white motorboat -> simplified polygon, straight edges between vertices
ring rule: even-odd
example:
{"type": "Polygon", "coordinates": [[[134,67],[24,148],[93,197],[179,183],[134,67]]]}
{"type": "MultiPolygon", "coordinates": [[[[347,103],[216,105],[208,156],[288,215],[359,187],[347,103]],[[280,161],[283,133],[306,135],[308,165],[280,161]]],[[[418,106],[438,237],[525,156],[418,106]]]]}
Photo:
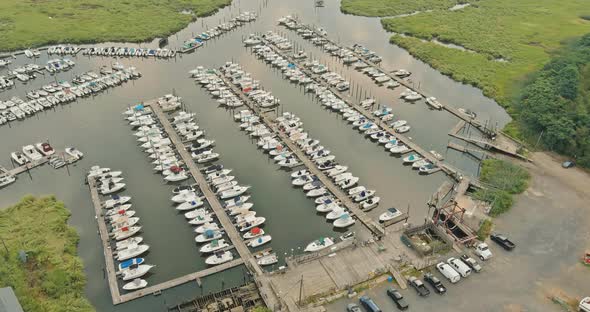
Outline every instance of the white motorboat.
{"type": "Polygon", "coordinates": [[[406,126],[402,126],[394,129],[398,133],[405,133],[407,132],[412,128],[408,125],[404,125],[406,126]]]}
{"type": "Polygon", "coordinates": [[[393,208],[388,208],[386,212],[382,213],[379,217],[379,222],[383,223],[394,219],[402,215],[402,212],[392,207],[393,208]]]}
{"type": "Polygon", "coordinates": [[[107,216],[111,216],[122,215],[131,208],[132,205],[130,204],[124,204],[122,205],[114,206],[113,209],[107,210],[108,211],[104,214],[107,216]]]}
{"type": "Polygon", "coordinates": [[[255,217],[241,224],[239,231],[242,232],[247,231],[264,223],[266,219],[263,217],[255,217]]]}
{"type": "Polygon", "coordinates": [[[16,151],[11,153],[11,157],[17,164],[22,166],[23,165],[28,162],[30,162],[30,159],[28,158],[21,152],[16,151]]]}
{"type": "Polygon", "coordinates": [[[366,191],[366,187],[362,186],[358,186],[353,188],[352,188],[348,191],[348,195],[350,196],[354,196],[359,193],[363,191],[366,191]]]}
{"type": "Polygon", "coordinates": [[[188,223],[192,225],[202,225],[206,223],[209,223],[214,222],[213,215],[212,213],[207,213],[209,214],[199,215],[198,215],[194,218],[189,220],[188,223]]]}
{"type": "Polygon", "coordinates": [[[15,182],[16,181],[16,177],[12,175],[4,175],[0,176],[0,188],[4,187],[15,182]]]}
{"type": "Polygon", "coordinates": [[[104,186],[108,186],[110,184],[115,184],[123,181],[125,179],[121,177],[114,177],[112,178],[103,178],[98,180],[97,183],[98,187],[101,188],[104,186]]]}
{"type": "Polygon", "coordinates": [[[304,250],[304,251],[309,252],[313,252],[321,250],[328,247],[332,246],[334,243],[333,239],[328,237],[324,237],[326,238],[321,238],[308,244],[304,250]]]}
{"type": "Polygon", "coordinates": [[[374,208],[377,207],[380,201],[380,197],[376,196],[374,197],[372,197],[365,200],[360,203],[362,209],[365,210],[369,210],[374,208]]]}
{"type": "Polygon", "coordinates": [[[131,227],[126,227],[119,229],[113,233],[112,234],[117,241],[123,240],[128,238],[134,235],[140,231],[141,230],[141,226],[135,226],[131,227]]]}
{"type": "Polygon", "coordinates": [[[205,260],[205,263],[209,265],[218,265],[233,260],[233,255],[230,251],[227,251],[223,252],[217,253],[209,257],[205,260]]]}
{"type": "Polygon", "coordinates": [[[313,177],[310,175],[303,175],[291,181],[292,185],[297,186],[303,186],[313,181],[317,181],[317,178],[313,177]]]}
{"type": "Polygon", "coordinates": [[[316,179],[311,182],[307,183],[304,185],[303,186],[303,190],[305,191],[309,191],[314,189],[321,188],[323,185],[324,184],[320,181],[316,179]]]}
{"type": "Polygon", "coordinates": [[[127,291],[137,290],[140,289],[145,288],[148,284],[148,282],[143,279],[137,278],[132,281],[122,286],[123,289],[127,291]]]}
{"type": "Polygon", "coordinates": [[[75,159],[80,159],[82,158],[84,154],[80,151],[74,147],[66,147],[65,149],[65,153],[66,153],[75,159]]]}
{"type": "Polygon", "coordinates": [[[232,216],[243,214],[247,213],[253,206],[253,204],[251,203],[243,203],[242,205],[238,206],[234,206],[228,209],[229,215],[232,216]]]}
{"type": "Polygon", "coordinates": [[[358,193],[354,196],[354,201],[356,202],[360,202],[371,197],[375,194],[375,191],[373,190],[365,190],[358,193]]]}
{"type": "Polygon", "coordinates": [[[330,177],[334,177],[346,172],[348,168],[347,166],[337,165],[335,167],[327,170],[324,172],[330,177]]]}
{"type": "Polygon", "coordinates": [[[178,193],[171,198],[171,201],[175,203],[182,203],[195,200],[199,198],[195,191],[187,189],[188,190],[183,190],[178,193]]]}
{"type": "Polygon", "coordinates": [[[261,236],[265,234],[264,230],[258,227],[251,228],[248,232],[243,235],[244,240],[247,240],[255,238],[261,236]]]}
{"type": "Polygon", "coordinates": [[[326,219],[329,220],[333,220],[337,219],[346,213],[347,213],[346,209],[345,209],[341,207],[336,207],[326,215],[326,219]]]}
{"type": "Polygon", "coordinates": [[[223,234],[223,232],[218,230],[207,230],[202,234],[200,234],[194,238],[197,243],[202,243],[211,241],[213,240],[222,238],[223,234]]]}
{"type": "Polygon", "coordinates": [[[220,193],[224,191],[238,186],[238,181],[231,181],[215,186],[213,186],[216,191],[216,193],[220,193]]]}
{"type": "Polygon", "coordinates": [[[25,145],[27,146],[23,146],[22,150],[24,155],[33,161],[37,161],[43,158],[43,155],[37,151],[35,147],[32,145],[25,145]]]}
{"type": "Polygon", "coordinates": [[[422,158],[420,155],[416,154],[412,154],[403,158],[403,162],[406,163],[412,163],[416,162],[423,159],[422,158]]]}
{"type": "Polygon", "coordinates": [[[338,183],[338,186],[344,190],[348,189],[352,187],[358,183],[359,179],[358,177],[354,177],[355,176],[343,180],[338,183]]]}
{"type": "Polygon", "coordinates": [[[103,204],[104,208],[109,209],[110,209],[116,206],[124,204],[131,200],[131,197],[129,196],[124,196],[115,195],[111,196],[111,199],[104,201],[103,204]]]}
{"type": "Polygon", "coordinates": [[[257,264],[261,266],[266,266],[278,263],[278,258],[276,254],[272,253],[272,254],[265,255],[257,259],[257,264]]]}
{"type": "Polygon", "coordinates": [[[126,249],[121,249],[121,250],[117,252],[116,259],[119,261],[124,261],[129,259],[134,258],[144,253],[149,250],[150,246],[149,245],[141,244],[130,244],[132,245],[128,245],[126,249]]]}
{"type": "Polygon", "coordinates": [[[409,151],[410,149],[409,147],[403,144],[402,144],[395,146],[390,149],[389,151],[393,154],[401,154],[409,151]]]}
{"type": "Polygon", "coordinates": [[[219,226],[217,223],[213,222],[209,223],[206,223],[196,228],[195,229],[194,231],[199,234],[203,234],[204,233],[208,230],[213,231],[219,230],[219,226]]]}
{"type": "Polygon", "coordinates": [[[217,239],[219,240],[214,240],[202,246],[199,250],[202,253],[211,253],[230,246],[229,245],[224,239],[217,239]]]}
{"type": "Polygon", "coordinates": [[[137,213],[133,210],[126,210],[121,213],[113,214],[115,215],[106,216],[104,217],[112,223],[120,223],[125,221],[123,220],[126,220],[134,216],[137,213]]]}
{"type": "Polygon", "coordinates": [[[278,165],[281,167],[288,168],[292,168],[301,165],[301,161],[300,163],[296,158],[289,158],[279,161],[278,165]]]}
{"type": "Polygon", "coordinates": [[[164,180],[171,182],[175,182],[185,180],[189,178],[189,177],[184,171],[180,171],[182,172],[175,173],[165,176],[164,180]]]}
{"type": "Polygon", "coordinates": [[[145,265],[141,265],[122,271],[122,277],[123,281],[134,280],[141,277],[149,272],[155,266],[151,265],[147,265],[143,264],[145,265]]]}
{"type": "Polygon", "coordinates": [[[247,245],[253,248],[255,248],[265,244],[271,241],[272,237],[269,235],[264,235],[253,239],[248,242],[247,245]]]}
{"type": "Polygon", "coordinates": [[[124,183],[109,183],[107,184],[103,184],[100,188],[99,190],[102,195],[106,195],[114,193],[119,191],[125,188],[126,184],[124,183]]]}
{"type": "Polygon", "coordinates": [[[440,110],[444,107],[443,106],[435,97],[429,97],[426,99],[426,103],[431,106],[431,107],[435,109],[440,110]]]}
{"type": "Polygon", "coordinates": [[[313,198],[321,196],[326,194],[327,192],[327,191],[324,187],[320,187],[320,188],[310,190],[310,191],[306,193],[306,196],[309,197],[313,198]]]}
{"type": "Polygon", "coordinates": [[[347,213],[345,213],[333,222],[333,226],[337,228],[345,228],[350,226],[354,224],[355,222],[355,220],[347,213]]]}
{"type": "Polygon", "coordinates": [[[327,202],[320,204],[316,206],[316,211],[321,212],[319,213],[324,213],[332,211],[332,210],[340,208],[338,204],[337,203],[332,201],[333,200],[328,200],[327,202]]]}
{"type": "Polygon", "coordinates": [[[112,230],[115,231],[122,228],[126,227],[130,227],[135,225],[139,222],[140,218],[138,217],[125,217],[123,216],[121,217],[111,221],[112,230]]]}
{"type": "Polygon", "coordinates": [[[407,125],[407,121],[405,120],[398,120],[390,124],[390,127],[395,128],[393,129],[397,128],[407,125]]]}
{"type": "Polygon", "coordinates": [[[110,168],[102,168],[98,166],[92,166],[87,176],[89,178],[97,178],[112,177],[116,177],[122,175],[122,171],[113,171],[112,172],[110,168]]]}
{"type": "Polygon", "coordinates": [[[306,176],[310,174],[308,170],[307,169],[304,169],[296,171],[292,173],[291,174],[291,178],[294,179],[295,179],[302,176],[306,176]]]}
{"type": "Polygon", "coordinates": [[[419,169],[419,168],[428,164],[430,164],[430,161],[426,159],[422,159],[417,161],[412,164],[412,169],[419,169]]]}
{"type": "Polygon", "coordinates": [[[217,195],[222,199],[228,199],[241,195],[247,191],[250,187],[251,186],[236,186],[232,188],[221,192],[221,193],[217,195]]]}
{"type": "Polygon", "coordinates": [[[207,180],[211,180],[225,176],[232,172],[232,169],[223,169],[207,174],[207,180]]]}
{"type": "Polygon", "coordinates": [[[248,195],[244,196],[241,196],[230,199],[225,201],[223,206],[228,209],[236,206],[240,206],[242,204],[246,202],[250,199],[250,196],[248,195]]]}
{"type": "Polygon", "coordinates": [[[135,236],[137,237],[132,237],[115,243],[115,249],[118,250],[128,249],[129,247],[133,245],[137,245],[143,241],[143,237],[139,236],[135,236]]]}
{"type": "Polygon", "coordinates": [[[195,198],[195,199],[184,202],[177,206],[176,209],[180,211],[186,211],[198,208],[202,206],[203,206],[204,202],[199,199],[200,198],[195,198]]]}
{"type": "Polygon", "coordinates": [[[221,185],[234,180],[235,178],[235,176],[227,175],[222,175],[222,176],[215,178],[214,178],[210,180],[210,184],[213,186],[216,186],[221,185]]]}
{"type": "Polygon", "coordinates": [[[192,153],[192,158],[196,160],[198,164],[199,163],[207,163],[215,160],[219,158],[220,155],[211,151],[206,151],[200,154],[192,153]]]}
{"type": "Polygon", "coordinates": [[[188,213],[184,213],[185,218],[190,220],[200,216],[204,216],[209,215],[212,213],[205,208],[200,208],[187,212],[188,213]]]}

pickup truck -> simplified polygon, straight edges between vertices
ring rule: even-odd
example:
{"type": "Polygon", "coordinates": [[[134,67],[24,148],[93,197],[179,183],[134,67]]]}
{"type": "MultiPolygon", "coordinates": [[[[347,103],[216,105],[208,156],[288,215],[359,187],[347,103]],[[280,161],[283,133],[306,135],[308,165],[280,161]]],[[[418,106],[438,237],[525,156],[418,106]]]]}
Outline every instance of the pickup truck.
{"type": "Polygon", "coordinates": [[[478,273],[482,270],[482,268],[478,262],[467,254],[463,254],[460,258],[463,262],[469,266],[472,270],[478,273]]]}
{"type": "Polygon", "coordinates": [[[480,260],[484,261],[489,259],[492,258],[492,254],[487,244],[485,243],[479,243],[475,248],[475,253],[480,259],[480,260]]]}
{"type": "Polygon", "coordinates": [[[514,249],[516,245],[505,236],[501,234],[497,233],[495,233],[490,235],[491,240],[495,242],[506,250],[510,251],[514,249]]]}
{"type": "Polygon", "coordinates": [[[408,280],[409,284],[414,288],[419,295],[420,296],[424,297],[429,296],[430,292],[423,282],[419,279],[415,277],[412,276],[408,278],[408,280]]]}
{"type": "Polygon", "coordinates": [[[439,279],[432,274],[427,272],[424,276],[424,281],[429,284],[431,285],[431,286],[435,291],[437,293],[441,295],[446,293],[447,289],[446,288],[439,279]]]}

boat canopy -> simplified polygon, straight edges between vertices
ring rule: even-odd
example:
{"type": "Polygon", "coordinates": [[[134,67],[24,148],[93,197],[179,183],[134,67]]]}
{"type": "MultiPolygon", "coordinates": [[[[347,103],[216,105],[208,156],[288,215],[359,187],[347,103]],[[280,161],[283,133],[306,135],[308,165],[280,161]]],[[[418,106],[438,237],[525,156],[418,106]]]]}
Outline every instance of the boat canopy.
{"type": "Polygon", "coordinates": [[[254,234],[259,234],[261,231],[262,230],[258,227],[253,227],[255,228],[251,229],[251,233],[254,234]]]}

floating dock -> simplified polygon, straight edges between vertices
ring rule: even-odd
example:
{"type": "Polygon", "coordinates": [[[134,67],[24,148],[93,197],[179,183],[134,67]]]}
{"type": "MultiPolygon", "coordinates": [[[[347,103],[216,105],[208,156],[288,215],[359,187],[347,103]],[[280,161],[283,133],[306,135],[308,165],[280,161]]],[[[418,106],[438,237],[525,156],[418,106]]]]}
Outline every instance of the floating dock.
{"type": "Polygon", "coordinates": [[[241,235],[234,226],[217,197],[210,187],[205,178],[193,160],[190,154],[186,149],[181,139],[174,129],[166,113],[162,110],[156,99],[143,104],[146,106],[150,106],[181,157],[188,168],[190,173],[200,188],[208,202],[236,250],[243,261],[253,274],[266,305],[270,307],[275,306],[277,301],[276,295],[273,293],[268,279],[263,276],[264,274],[254,258],[251,252],[242,239],[241,235]]]}
{"type": "Polygon", "coordinates": [[[265,114],[239,89],[222,75],[218,75],[249,108],[260,117],[263,122],[276,134],[280,137],[282,142],[297,156],[302,163],[312,174],[316,175],[323,184],[346,208],[374,234],[381,237],[385,234],[384,229],[364,212],[360,209],[359,205],[353,202],[350,197],[335,184],[330,178],[326,176],[324,172],[318,169],[299,147],[291,141],[287,134],[278,130],[275,123],[265,114]]]}

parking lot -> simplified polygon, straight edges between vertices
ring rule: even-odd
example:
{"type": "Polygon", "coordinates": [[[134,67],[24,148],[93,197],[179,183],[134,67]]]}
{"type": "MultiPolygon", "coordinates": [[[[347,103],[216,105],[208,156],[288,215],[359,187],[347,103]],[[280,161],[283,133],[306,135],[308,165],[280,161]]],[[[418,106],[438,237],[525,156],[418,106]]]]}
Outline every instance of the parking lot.
{"type": "MultiPolygon", "coordinates": [[[[588,174],[577,169],[562,169],[558,162],[543,154],[534,154],[535,165],[530,165],[533,178],[530,187],[523,195],[519,196],[512,210],[496,219],[495,231],[506,233],[516,244],[516,249],[509,253],[493,242],[488,242],[494,255],[492,259],[483,263],[482,273],[473,273],[453,286],[440,273],[434,272],[447,288],[447,295],[438,295],[432,291],[428,297],[419,297],[412,288],[401,291],[410,306],[410,310],[419,311],[564,311],[557,305],[552,303],[549,297],[557,294],[577,299],[581,297],[590,295],[590,269],[582,265],[580,260],[585,249],[590,248],[590,226],[589,191],[590,179],[588,174]]],[[[384,291],[393,284],[387,282],[363,293],[372,298],[383,311],[396,311],[397,309],[384,291]]],[[[346,305],[351,302],[359,303],[357,298],[339,300],[327,306],[327,311],[345,311],[346,305]]]]}

